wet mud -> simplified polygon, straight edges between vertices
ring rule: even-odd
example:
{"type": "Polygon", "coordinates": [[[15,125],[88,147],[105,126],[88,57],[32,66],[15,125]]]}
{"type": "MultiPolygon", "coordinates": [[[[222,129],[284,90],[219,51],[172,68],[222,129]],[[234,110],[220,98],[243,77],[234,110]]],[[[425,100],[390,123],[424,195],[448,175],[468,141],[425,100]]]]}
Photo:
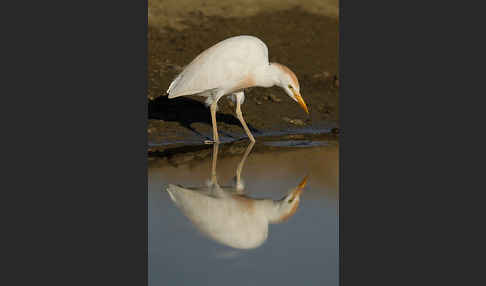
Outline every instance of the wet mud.
{"type": "MultiPolygon", "coordinates": [[[[253,157],[259,154],[267,154],[270,158],[279,154],[292,152],[294,151],[329,148],[333,148],[339,145],[338,135],[330,133],[322,133],[318,134],[297,134],[278,136],[267,136],[257,141],[252,150],[253,157]]],[[[148,168],[156,168],[162,166],[170,166],[177,167],[186,165],[189,166],[195,166],[206,160],[211,158],[213,147],[212,145],[207,145],[195,144],[191,145],[187,144],[173,144],[175,145],[160,146],[150,148],[148,162],[148,168]]],[[[238,157],[244,153],[249,144],[249,140],[239,140],[223,144],[219,144],[219,158],[238,157]]]]}

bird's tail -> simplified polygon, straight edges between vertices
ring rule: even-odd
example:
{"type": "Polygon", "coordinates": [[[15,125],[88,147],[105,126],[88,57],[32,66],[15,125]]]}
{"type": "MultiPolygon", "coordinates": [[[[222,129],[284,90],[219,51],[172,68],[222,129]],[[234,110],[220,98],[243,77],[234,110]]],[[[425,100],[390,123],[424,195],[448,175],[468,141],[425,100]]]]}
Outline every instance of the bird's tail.
{"type": "Polygon", "coordinates": [[[166,94],[170,95],[167,97],[172,98],[171,96],[171,92],[174,88],[176,84],[181,77],[182,73],[180,74],[173,80],[169,86],[169,87],[166,92],[166,94]]]}
{"type": "Polygon", "coordinates": [[[185,189],[181,187],[173,184],[169,184],[169,185],[166,189],[167,192],[173,201],[176,202],[178,201],[177,196],[178,192],[182,191],[185,189]]]}

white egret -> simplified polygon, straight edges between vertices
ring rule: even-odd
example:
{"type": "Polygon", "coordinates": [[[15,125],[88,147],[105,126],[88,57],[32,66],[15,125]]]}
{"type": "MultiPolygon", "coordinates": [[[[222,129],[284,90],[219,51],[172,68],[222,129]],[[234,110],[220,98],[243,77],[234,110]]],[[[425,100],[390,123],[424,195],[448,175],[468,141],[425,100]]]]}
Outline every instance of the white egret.
{"type": "Polygon", "coordinates": [[[265,43],[256,37],[243,35],[229,38],[218,43],[207,49],[197,56],[172,82],[167,90],[168,98],[190,95],[197,95],[206,97],[206,104],[210,107],[213,131],[213,140],[205,143],[219,143],[216,119],[217,101],[226,94],[232,94],[236,103],[236,114],[250,140],[255,143],[254,138],[246,124],[241,111],[241,105],[245,100],[244,88],[259,86],[264,87],[279,86],[309,114],[307,107],[300,93],[300,87],[296,75],[287,67],[278,63],[269,63],[268,54],[268,49],[265,43]]]}
{"type": "Polygon", "coordinates": [[[250,249],[258,247],[264,243],[268,236],[268,224],[283,222],[292,216],[298,208],[301,193],[306,184],[307,178],[306,176],[298,186],[290,191],[280,200],[275,201],[270,199],[254,199],[243,195],[244,188],[240,178],[242,167],[253,145],[253,141],[248,147],[237,169],[236,180],[236,188],[221,188],[217,182],[216,167],[218,144],[214,145],[212,172],[212,178],[208,188],[186,188],[170,184],[166,190],[174,203],[193,224],[196,228],[208,237],[222,244],[239,249],[250,249]]]}

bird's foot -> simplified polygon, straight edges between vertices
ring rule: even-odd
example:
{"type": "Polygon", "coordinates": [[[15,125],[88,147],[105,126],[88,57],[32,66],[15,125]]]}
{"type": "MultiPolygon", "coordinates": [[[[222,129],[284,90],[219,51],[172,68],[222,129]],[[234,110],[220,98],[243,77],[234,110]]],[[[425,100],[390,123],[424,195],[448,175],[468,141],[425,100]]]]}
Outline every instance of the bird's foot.
{"type": "Polygon", "coordinates": [[[218,139],[218,141],[210,140],[204,140],[204,144],[219,144],[220,143],[218,139]]]}

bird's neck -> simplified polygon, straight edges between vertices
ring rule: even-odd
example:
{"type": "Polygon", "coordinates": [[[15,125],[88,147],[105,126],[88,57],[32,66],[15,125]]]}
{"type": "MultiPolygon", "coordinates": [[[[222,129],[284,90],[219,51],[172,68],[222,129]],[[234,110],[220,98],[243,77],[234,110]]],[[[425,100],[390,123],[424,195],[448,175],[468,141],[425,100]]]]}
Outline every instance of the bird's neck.
{"type": "Polygon", "coordinates": [[[265,87],[271,87],[279,83],[280,82],[279,77],[279,75],[281,72],[277,65],[273,63],[268,64],[270,65],[266,65],[262,66],[255,71],[255,80],[256,86],[265,87]]]}
{"type": "Polygon", "coordinates": [[[263,211],[264,215],[267,219],[269,223],[278,223],[282,221],[282,217],[285,216],[286,211],[281,208],[280,205],[280,201],[275,201],[270,199],[266,199],[264,200],[258,201],[258,203],[263,211]]]}

